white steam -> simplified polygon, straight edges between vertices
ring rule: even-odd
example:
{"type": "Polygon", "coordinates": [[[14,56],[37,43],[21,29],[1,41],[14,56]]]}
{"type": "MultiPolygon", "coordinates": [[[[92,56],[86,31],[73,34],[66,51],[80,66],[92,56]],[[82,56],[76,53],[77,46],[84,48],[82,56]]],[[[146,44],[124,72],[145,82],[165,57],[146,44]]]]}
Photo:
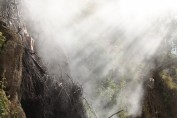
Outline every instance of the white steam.
{"type": "MultiPolygon", "coordinates": [[[[143,78],[140,78],[137,72],[138,66],[140,64],[146,65],[146,60],[152,57],[168,32],[167,26],[170,24],[171,20],[177,15],[176,13],[177,9],[175,0],[24,0],[24,12],[28,26],[36,33],[35,37],[37,44],[37,49],[39,54],[47,65],[49,72],[60,75],[57,70],[65,67],[67,61],[69,61],[70,70],[73,78],[83,85],[85,95],[92,104],[99,118],[105,118],[117,111],[120,110],[119,106],[115,104],[113,109],[102,109],[101,97],[95,100],[96,83],[110,72],[111,69],[116,70],[117,75],[114,79],[117,81],[122,79],[120,77],[125,76],[130,79],[130,81],[117,98],[117,102],[119,102],[119,96],[124,96],[124,102],[128,107],[128,111],[129,115],[136,116],[141,115],[141,103],[143,96],[143,78]],[[67,57],[63,58],[63,54],[62,49],[67,57]]],[[[144,75],[148,73],[147,71],[152,67],[145,67],[144,75]]],[[[67,67],[65,71],[70,71],[67,67]]]]}

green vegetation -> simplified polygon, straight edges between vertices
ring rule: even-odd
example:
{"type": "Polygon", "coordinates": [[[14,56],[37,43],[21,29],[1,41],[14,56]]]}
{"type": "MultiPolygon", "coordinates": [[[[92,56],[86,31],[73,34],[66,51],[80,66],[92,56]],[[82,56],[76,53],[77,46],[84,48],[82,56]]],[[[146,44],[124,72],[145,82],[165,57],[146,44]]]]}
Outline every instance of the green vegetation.
{"type": "Polygon", "coordinates": [[[1,31],[0,34],[0,48],[2,48],[6,40],[6,39],[3,35],[1,31]]]}
{"type": "Polygon", "coordinates": [[[164,81],[168,88],[172,89],[177,90],[177,83],[175,82],[176,80],[175,81],[176,76],[175,78],[176,74],[176,69],[173,68],[171,69],[167,69],[163,70],[160,74],[160,75],[164,81]],[[173,72],[174,75],[173,76],[169,73],[172,73],[172,70],[173,69],[174,73],[173,72]]]}
{"type": "Polygon", "coordinates": [[[110,107],[114,105],[117,101],[117,96],[120,92],[122,88],[123,89],[126,83],[125,81],[121,81],[120,83],[116,83],[115,80],[111,79],[112,78],[108,78],[104,81],[101,81],[103,82],[99,85],[98,90],[98,95],[102,97],[103,99],[104,97],[104,101],[107,101],[106,107],[110,107]]]}
{"type": "Polygon", "coordinates": [[[103,98],[103,103],[106,102],[106,105],[105,103],[104,108],[109,109],[113,108],[115,104],[116,106],[117,104],[117,106],[120,110],[124,110],[125,111],[118,113],[120,114],[117,114],[119,118],[126,118],[127,116],[127,111],[126,111],[127,109],[126,105],[124,103],[124,96],[122,96],[121,92],[123,91],[126,86],[127,82],[125,81],[128,80],[124,77],[121,77],[122,79],[118,81],[114,79],[114,73],[116,73],[112,70],[113,71],[110,71],[103,81],[100,82],[97,87],[98,88],[97,92],[100,97],[103,98]],[[120,99],[117,99],[118,98],[120,99]]]}
{"type": "Polygon", "coordinates": [[[9,108],[9,104],[10,104],[7,96],[6,95],[5,90],[4,92],[5,84],[5,78],[3,78],[1,82],[0,80],[0,117],[5,118],[9,115],[10,111],[9,108]]]}
{"type": "Polygon", "coordinates": [[[7,96],[4,90],[6,88],[5,83],[6,85],[6,78],[3,78],[0,82],[0,118],[8,118],[10,116],[13,118],[17,118],[18,114],[18,113],[15,108],[13,111],[10,107],[11,103],[9,99],[8,100],[9,96],[7,96]]]}

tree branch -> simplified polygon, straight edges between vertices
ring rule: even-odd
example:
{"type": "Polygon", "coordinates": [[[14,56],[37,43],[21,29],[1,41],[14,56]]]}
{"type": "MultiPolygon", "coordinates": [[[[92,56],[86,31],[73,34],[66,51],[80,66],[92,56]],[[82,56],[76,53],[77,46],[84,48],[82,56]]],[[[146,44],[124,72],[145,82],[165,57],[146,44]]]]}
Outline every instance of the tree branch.
{"type": "Polygon", "coordinates": [[[123,111],[125,110],[121,110],[117,112],[108,117],[109,118],[113,117],[114,115],[118,114],[123,111]]]}

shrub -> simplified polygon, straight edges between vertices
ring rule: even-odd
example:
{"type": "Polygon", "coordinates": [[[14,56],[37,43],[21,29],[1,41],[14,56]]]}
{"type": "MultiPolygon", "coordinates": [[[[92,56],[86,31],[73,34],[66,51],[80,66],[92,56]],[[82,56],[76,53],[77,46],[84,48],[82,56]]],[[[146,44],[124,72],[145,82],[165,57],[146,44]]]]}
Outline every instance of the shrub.
{"type": "Polygon", "coordinates": [[[0,34],[0,47],[1,49],[4,44],[6,40],[6,39],[3,35],[1,31],[0,34]]]}
{"type": "Polygon", "coordinates": [[[1,82],[0,80],[0,117],[2,118],[6,118],[9,114],[10,113],[9,106],[9,101],[7,96],[6,95],[6,94],[4,90],[5,86],[4,87],[5,82],[5,78],[3,78],[1,82]]]}

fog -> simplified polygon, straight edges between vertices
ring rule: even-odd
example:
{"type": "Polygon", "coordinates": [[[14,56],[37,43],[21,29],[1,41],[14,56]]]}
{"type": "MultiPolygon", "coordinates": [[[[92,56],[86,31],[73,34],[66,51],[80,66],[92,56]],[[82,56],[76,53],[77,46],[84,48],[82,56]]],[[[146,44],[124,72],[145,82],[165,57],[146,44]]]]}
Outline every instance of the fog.
{"type": "Polygon", "coordinates": [[[143,98],[144,90],[143,84],[145,80],[137,71],[141,66],[140,73],[146,76],[153,67],[153,63],[147,63],[147,60],[151,59],[154,55],[169,31],[168,27],[172,20],[176,20],[176,13],[177,9],[175,0],[29,0],[24,0],[23,9],[24,19],[36,43],[36,48],[39,55],[47,67],[49,73],[61,75],[57,72],[62,68],[67,71],[71,71],[71,75],[75,82],[77,82],[83,86],[84,96],[88,101],[99,118],[105,118],[122,109],[119,105],[122,101],[127,107],[128,115],[137,116],[141,115],[142,102],[143,98]],[[121,90],[116,99],[116,104],[111,108],[105,110],[103,101],[107,102],[104,97],[95,95],[97,90],[97,83],[99,82],[109,74],[112,69],[116,73],[113,79],[118,82],[124,77],[128,78],[128,82],[121,90]],[[68,64],[69,68],[64,67],[68,64]]]}

